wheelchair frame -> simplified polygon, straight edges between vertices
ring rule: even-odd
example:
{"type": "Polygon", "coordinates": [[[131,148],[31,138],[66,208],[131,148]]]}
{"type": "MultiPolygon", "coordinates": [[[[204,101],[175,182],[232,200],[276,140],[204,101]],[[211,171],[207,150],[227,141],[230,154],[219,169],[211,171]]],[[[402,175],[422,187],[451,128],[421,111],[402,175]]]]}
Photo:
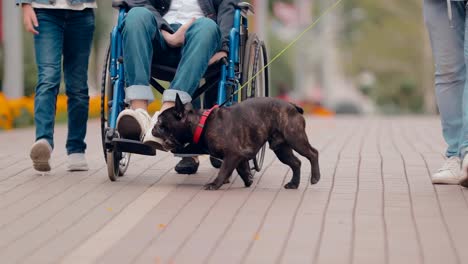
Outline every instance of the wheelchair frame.
{"type": "MultiPolygon", "coordinates": [[[[117,24],[111,32],[111,41],[103,71],[101,95],[101,129],[104,154],[107,163],[109,178],[114,182],[118,176],[123,176],[128,166],[130,159],[130,153],[146,155],[156,155],[155,150],[150,147],[139,142],[120,138],[116,129],[118,114],[128,106],[125,102],[125,89],[122,38],[122,32],[124,19],[128,10],[124,5],[118,3],[119,11],[117,24]],[[111,85],[110,90],[106,91],[107,85],[111,85]],[[105,110],[110,108],[107,117],[105,110]],[[107,97],[109,101],[105,102],[107,97]]],[[[250,65],[243,65],[244,59],[250,62],[251,58],[245,58],[247,46],[251,38],[250,45],[256,41],[255,53],[251,55],[251,49],[247,55],[254,57],[252,74],[256,74],[258,70],[258,64],[267,65],[267,53],[264,43],[257,38],[255,34],[249,35],[248,30],[248,15],[254,11],[250,3],[239,3],[235,10],[234,19],[234,25],[230,32],[229,43],[230,50],[228,59],[224,59],[221,67],[219,84],[217,90],[217,105],[228,105],[257,95],[256,84],[257,77],[252,77],[253,81],[250,86],[245,88],[239,97],[238,91],[241,83],[252,81],[248,75],[250,65]],[[250,88],[250,97],[247,89],[250,88]],[[261,55],[263,60],[259,61],[261,55]]],[[[261,171],[265,150],[265,145],[259,152],[256,158],[252,160],[251,165],[252,171],[261,171]]],[[[263,75],[264,87],[262,96],[269,96],[268,69],[266,68],[263,75]]],[[[164,88],[151,77],[151,85],[162,94],[164,88]]],[[[195,153],[199,155],[208,153],[195,153]]]]}

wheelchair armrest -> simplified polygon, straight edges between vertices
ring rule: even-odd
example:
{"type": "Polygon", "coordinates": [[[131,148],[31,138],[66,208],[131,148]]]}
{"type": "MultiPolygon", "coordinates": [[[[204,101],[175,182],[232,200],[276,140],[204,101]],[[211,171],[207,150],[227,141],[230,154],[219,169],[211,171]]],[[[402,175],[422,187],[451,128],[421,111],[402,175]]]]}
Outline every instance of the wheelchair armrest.
{"type": "Polygon", "coordinates": [[[237,8],[242,10],[242,12],[246,15],[255,14],[253,6],[250,3],[246,2],[241,2],[237,4],[237,8]]]}
{"type": "Polygon", "coordinates": [[[120,8],[126,8],[127,10],[128,6],[128,5],[126,1],[124,0],[112,0],[112,7],[117,8],[117,9],[120,8]]]}

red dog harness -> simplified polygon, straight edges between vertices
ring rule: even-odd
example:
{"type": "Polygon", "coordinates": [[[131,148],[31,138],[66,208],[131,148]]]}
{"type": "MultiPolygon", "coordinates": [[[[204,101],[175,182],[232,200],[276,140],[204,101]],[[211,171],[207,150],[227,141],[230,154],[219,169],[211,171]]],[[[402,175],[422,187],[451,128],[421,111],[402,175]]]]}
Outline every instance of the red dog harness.
{"type": "Polygon", "coordinates": [[[193,140],[196,145],[199,142],[201,135],[203,131],[204,126],[209,115],[210,115],[213,110],[219,107],[219,105],[214,105],[213,107],[208,110],[205,110],[202,115],[194,133],[193,140]]]}

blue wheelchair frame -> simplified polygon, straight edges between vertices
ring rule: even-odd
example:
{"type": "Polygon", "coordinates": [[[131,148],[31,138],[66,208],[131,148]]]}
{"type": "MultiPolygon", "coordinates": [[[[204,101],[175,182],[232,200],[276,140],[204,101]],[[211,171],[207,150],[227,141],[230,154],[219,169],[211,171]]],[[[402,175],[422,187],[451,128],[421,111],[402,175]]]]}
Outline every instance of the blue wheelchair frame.
{"type": "MultiPolygon", "coordinates": [[[[220,80],[218,88],[218,93],[217,104],[221,105],[226,102],[228,106],[239,99],[237,93],[232,96],[228,95],[228,87],[231,92],[238,89],[240,77],[236,70],[240,62],[240,50],[241,30],[248,33],[248,22],[247,15],[242,13],[241,8],[236,8],[234,16],[234,25],[230,32],[230,39],[229,43],[230,51],[227,63],[221,66],[220,80]]],[[[123,61],[119,58],[123,58],[122,31],[127,10],[120,7],[117,25],[113,29],[111,35],[110,62],[109,69],[113,92],[112,105],[111,112],[109,118],[109,128],[115,132],[117,118],[120,112],[124,110],[125,106],[125,83],[124,78],[125,74],[123,61]]]]}
{"type": "MultiPolygon", "coordinates": [[[[112,5],[119,8],[118,22],[111,32],[111,42],[109,51],[107,55],[101,93],[101,122],[103,146],[108,170],[109,178],[113,181],[124,174],[128,166],[130,157],[129,153],[133,153],[145,155],[156,155],[155,149],[138,141],[120,138],[116,129],[118,115],[127,106],[125,100],[125,76],[123,56],[122,32],[124,25],[124,20],[128,10],[126,6],[121,5],[122,1],[117,1],[117,5],[112,5]],[[105,103],[105,96],[109,96],[109,102],[105,103]],[[106,115],[105,109],[110,108],[110,112],[106,115]],[[112,90],[112,95],[106,94],[112,90]]],[[[249,3],[239,3],[235,10],[233,27],[230,32],[229,39],[230,52],[228,58],[223,58],[219,64],[212,65],[215,67],[221,67],[219,74],[219,81],[216,102],[220,106],[224,105],[228,106],[246,98],[245,90],[240,96],[237,92],[241,82],[245,82],[248,74],[243,67],[249,64],[244,61],[244,56],[253,54],[246,52],[249,44],[248,20],[247,15],[254,10],[249,3]]],[[[177,153],[177,155],[190,155],[207,154],[205,150],[189,147],[183,149],[183,153],[177,153]]],[[[255,171],[260,171],[264,155],[265,145],[258,155],[260,162],[255,157],[252,167],[255,171]]],[[[267,60],[265,47],[263,42],[257,42],[258,46],[254,57],[257,62],[259,53],[262,49],[265,66],[267,60]]],[[[151,76],[150,83],[155,89],[161,92],[165,89],[151,76]]],[[[204,85],[195,92],[194,99],[211,88],[204,85]]],[[[265,74],[266,84],[265,95],[268,96],[268,78],[265,74]]],[[[204,76],[208,79],[213,77],[204,76]]],[[[256,67],[252,67],[254,72],[256,67]]]]}

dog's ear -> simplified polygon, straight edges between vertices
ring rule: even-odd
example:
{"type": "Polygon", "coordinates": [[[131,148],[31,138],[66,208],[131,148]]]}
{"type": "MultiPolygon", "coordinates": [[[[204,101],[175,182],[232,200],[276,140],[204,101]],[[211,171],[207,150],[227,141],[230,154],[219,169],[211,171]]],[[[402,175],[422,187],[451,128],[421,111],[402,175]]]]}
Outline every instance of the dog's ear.
{"type": "Polygon", "coordinates": [[[184,105],[181,100],[178,93],[177,95],[176,93],[175,108],[175,109],[177,113],[181,118],[184,113],[185,108],[184,105]]]}

